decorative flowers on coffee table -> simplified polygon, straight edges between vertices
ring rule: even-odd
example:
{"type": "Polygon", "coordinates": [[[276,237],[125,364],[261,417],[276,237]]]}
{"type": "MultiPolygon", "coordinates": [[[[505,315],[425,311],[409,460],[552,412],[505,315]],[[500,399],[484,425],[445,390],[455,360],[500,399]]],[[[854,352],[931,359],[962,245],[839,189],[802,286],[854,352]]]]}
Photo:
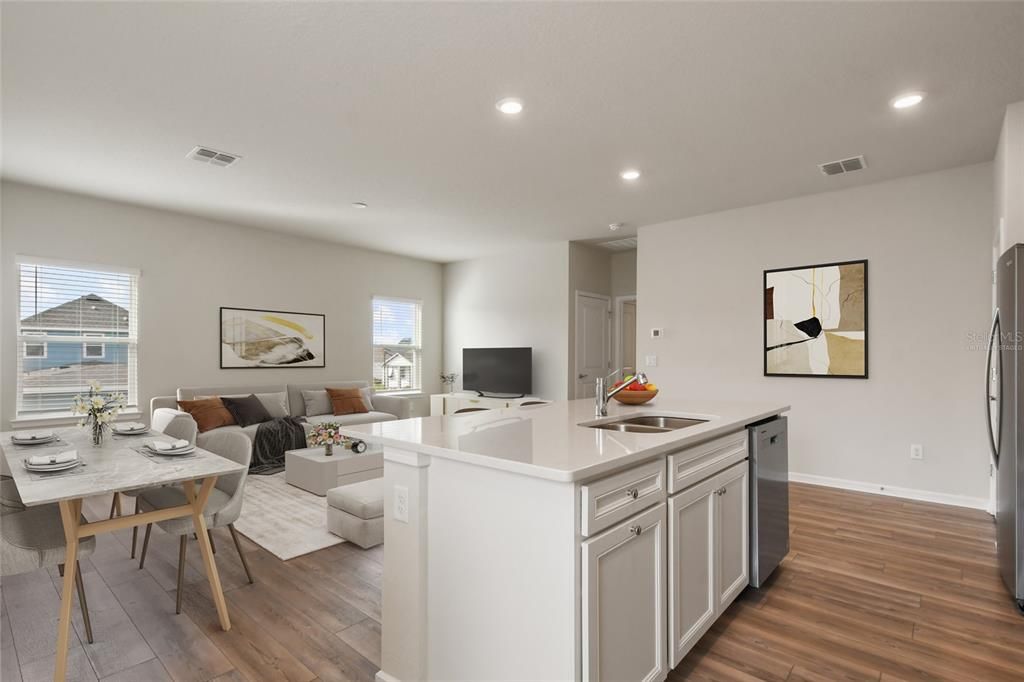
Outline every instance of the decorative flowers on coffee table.
{"type": "Polygon", "coordinates": [[[447,387],[449,392],[454,392],[454,385],[456,380],[459,375],[456,373],[440,373],[440,379],[442,384],[447,387]]]}
{"type": "Polygon", "coordinates": [[[103,392],[101,384],[95,381],[90,381],[88,394],[75,396],[72,401],[72,414],[84,415],[83,419],[79,422],[79,426],[91,428],[93,445],[99,446],[102,442],[105,431],[116,418],[120,411],[125,405],[125,395],[120,393],[103,392]]]}
{"type": "Polygon", "coordinates": [[[344,438],[340,432],[340,424],[333,422],[323,422],[325,423],[316,424],[307,436],[307,442],[310,447],[324,446],[325,450],[325,454],[329,456],[333,454],[333,446],[343,444],[344,438]]]}

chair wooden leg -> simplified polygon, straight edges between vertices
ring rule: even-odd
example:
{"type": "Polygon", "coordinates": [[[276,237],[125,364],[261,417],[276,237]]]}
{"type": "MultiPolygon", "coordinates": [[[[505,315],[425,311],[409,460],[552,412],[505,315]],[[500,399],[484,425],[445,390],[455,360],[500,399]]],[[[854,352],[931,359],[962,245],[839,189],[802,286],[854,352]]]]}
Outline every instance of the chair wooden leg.
{"type": "Polygon", "coordinates": [[[228,525],[233,541],[250,584],[255,583],[248,564],[240,544],[236,530],[233,523],[228,525]]]}
{"type": "Polygon", "coordinates": [[[187,544],[188,539],[186,534],[180,535],[179,560],[177,582],[176,609],[176,614],[181,614],[181,610],[183,587],[183,583],[185,568],[187,544]]]}
{"type": "Polygon", "coordinates": [[[113,494],[111,506],[110,511],[108,518],[110,519],[114,518],[115,514],[120,515],[120,500],[120,496],[118,492],[114,492],[113,494]]]}
{"type": "Polygon", "coordinates": [[[76,563],[75,579],[87,640],[90,644],[94,643],[93,635],[88,607],[80,565],[76,563]]]}
{"type": "Polygon", "coordinates": [[[216,555],[216,547],[212,533],[212,529],[207,528],[207,534],[209,538],[212,552],[216,555]]]}
{"type": "Polygon", "coordinates": [[[146,557],[151,533],[152,529],[152,523],[147,524],[143,542],[142,549],[141,557],[139,567],[140,569],[144,568],[144,564],[146,557]]]}
{"type": "MultiPolygon", "coordinates": [[[[138,525],[133,526],[132,533],[132,541],[131,558],[134,559],[136,555],[136,550],[138,535],[138,525]]],[[[137,514],[141,513],[138,500],[136,497],[135,504],[135,509],[134,513],[137,514]]]]}

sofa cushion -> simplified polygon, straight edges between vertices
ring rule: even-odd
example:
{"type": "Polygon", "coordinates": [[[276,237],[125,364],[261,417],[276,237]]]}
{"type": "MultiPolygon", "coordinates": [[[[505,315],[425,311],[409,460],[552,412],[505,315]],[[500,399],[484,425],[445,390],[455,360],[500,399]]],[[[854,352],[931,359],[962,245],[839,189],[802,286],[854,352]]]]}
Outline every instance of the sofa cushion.
{"type": "Polygon", "coordinates": [[[369,412],[369,407],[365,404],[362,393],[363,389],[357,388],[327,388],[326,391],[331,401],[333,414],[337,416],[369,412]]]}
{"type": "Polygon", "coordinates": [[[305,409],[304,414],[308,417],[328,414],[332,414],[332,407],[330,397],[325,389],[317,390],[303,390],[301,393],[305,409]]]}
{"type": "Polygon", "coordinates": [[[221,399],[240,427],[271,421],[272,417],[262,402],[255,394],[239,398],[224,396],[221,399]]]}
{"type": "MultiPolygon", "coordinates": [[[[328,388],[368,388],[368,393],[372,394],[367,381],[321,381],[321,382],[298,384],[289,384],[287,387],[289,407],[293,416],[316,416],[307,414],[305,410],[305,403],[301,391],[322,391],[328,388]]],[[[372,403],[368,402],[369,409],[373,410],[372,403]]]]}
{"type": "Polygon", "coordinates": [[[289,415],[287,400],[287,394],[284,390],[280,392],[239,394],[203,395],[197,395],[194,399],[205,399],[213,397],[228,398],[243,398],[253,395],[261,402],[269,414],[271,418],[282,418],[289,415]]]}
{"type": "Polygon", "coordinates": [[[253,424],[243,428],[236,424],[218,428],[206,433],[201,433],[197,436],[196,443],[198,447],[206,449],[212,434],[233,431],[242,433],[248,436],[251,441],[255,439],[259,424],[253,424]]]}
{"type": "Polygon", "coordinates": [[[370,519],[383,517],[384,478],[376,478],[369,480],[334,488],[327,492],[327,501],[329,506],[346,512],[362,519],[370,519]]]}
{"type": "Polygon", "coordinates": [[[374,423],[397,420],[396,416],[390,413],[371,411],[364,413],[358,413],[346,415],[320,415],[306,418],[309,424],[332,423],[336,423],[345,426],[370,423],[374,423]]]}
{"type": "Polygon", "coordinates": [[[234,418],[224,405],[219,397],[194,400],[179,400],[178,405],[184,411],[189,413],[196,422],[199,433],[203,433],[212,429],[236,424],[234,418]]]}

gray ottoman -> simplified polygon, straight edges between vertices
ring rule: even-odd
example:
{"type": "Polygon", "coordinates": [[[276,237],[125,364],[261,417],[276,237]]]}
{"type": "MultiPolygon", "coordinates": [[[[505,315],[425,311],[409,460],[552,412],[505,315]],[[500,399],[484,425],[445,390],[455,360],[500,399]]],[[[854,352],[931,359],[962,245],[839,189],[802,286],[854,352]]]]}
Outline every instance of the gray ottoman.
{"type": "Polygon", "coordinates": [[[334,488],[327,491],[327,527],[330,532],[356,544],[365,549],[381,544],[383,540],[383,517],[384,481],[383,477],[334,488]]]}

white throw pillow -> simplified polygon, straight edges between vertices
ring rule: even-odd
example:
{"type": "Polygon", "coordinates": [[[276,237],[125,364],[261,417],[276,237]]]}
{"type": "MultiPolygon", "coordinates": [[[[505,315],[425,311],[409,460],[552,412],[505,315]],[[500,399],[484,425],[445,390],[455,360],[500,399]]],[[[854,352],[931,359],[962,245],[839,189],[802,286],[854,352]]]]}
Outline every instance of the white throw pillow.
{"type": "Polygon", "coordinates": [[[302,390],[302,394],[305,405],[305,412],[306,416],[315,416],[329,414],[333,414],[333,408],[327,392],[324,388],[320,390],[302,390]]]}

